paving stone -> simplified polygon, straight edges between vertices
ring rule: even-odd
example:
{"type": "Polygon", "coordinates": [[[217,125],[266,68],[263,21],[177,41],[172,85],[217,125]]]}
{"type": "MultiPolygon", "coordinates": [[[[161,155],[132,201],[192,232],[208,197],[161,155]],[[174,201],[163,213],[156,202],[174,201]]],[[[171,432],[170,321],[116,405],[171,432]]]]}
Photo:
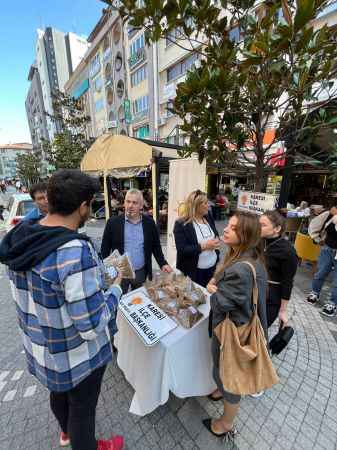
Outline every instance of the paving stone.
{"type": "Polygon", "coordinates": [[[178,417],[184,426],[184,427],[192,438],[196,438],[200,434],[202,425],[202,420],[206,417],[203,409],[195,399],[191,399],[178,411],[178,417]]]}

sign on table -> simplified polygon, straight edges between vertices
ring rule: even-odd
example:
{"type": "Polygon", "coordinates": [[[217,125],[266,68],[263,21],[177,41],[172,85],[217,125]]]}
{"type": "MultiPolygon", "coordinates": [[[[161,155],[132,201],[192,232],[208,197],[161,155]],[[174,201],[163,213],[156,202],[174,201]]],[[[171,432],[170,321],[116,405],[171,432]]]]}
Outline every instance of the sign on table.
{"type": "Polygon", "coordinates": [[[238,200],[237,209],[251,212],[257,214],[262,214],[266,211],[275,209],[277,199],[276,195],[267,194],[265,193],[244,191],[240,191],[238,195],[238,200]]]}
{"type": "Polygon", "coordinates": [[[119,309],[125,318],[127,320],[146,346],[153,346],[164,336],[177,327],[177,324],[150,300],[148,296],[145,288],[140,288],[122,297],[119,304],[119,309]]]}

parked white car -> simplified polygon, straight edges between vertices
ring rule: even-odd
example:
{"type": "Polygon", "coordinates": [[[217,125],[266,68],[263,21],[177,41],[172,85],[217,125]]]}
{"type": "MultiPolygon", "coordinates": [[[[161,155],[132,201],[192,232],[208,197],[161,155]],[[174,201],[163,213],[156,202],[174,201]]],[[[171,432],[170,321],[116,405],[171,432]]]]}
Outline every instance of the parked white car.
{"type": "Polygon", "coordinates": [[[34,202],[29,194],[13,194],[9,200],[6,208],[3,212],[5,230],[8,232],[16,225],[21,221],[24,216],[36,207],[34,202]]]}

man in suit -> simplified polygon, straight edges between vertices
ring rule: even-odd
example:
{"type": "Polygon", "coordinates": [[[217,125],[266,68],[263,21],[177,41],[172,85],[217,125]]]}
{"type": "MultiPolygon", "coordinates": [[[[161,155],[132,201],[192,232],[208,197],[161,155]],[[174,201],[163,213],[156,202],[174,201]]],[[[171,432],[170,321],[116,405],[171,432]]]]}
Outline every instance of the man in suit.
{"type": "Polygon", "coordinates": [[[143,197],[142,192],[136,189],[130,189],[126,195],[124,204],[125,210],[125,214],[108,220],[104,231],[101,249],[101,255],[103,259],[110,255],[110,253],[116,249],[122,254],[127,253],[131,261],[136,274],[136,280],[123,280],[121,286],[124,294],[130,289],[138,289],[145,281],[147,277],[152,278],[152,256],[153,254],[162,271],[169,273],[173,270],[168,264],[163,254],[160,242],[159,232],[152,218],[142,214],[143,204],[143,197]]]}

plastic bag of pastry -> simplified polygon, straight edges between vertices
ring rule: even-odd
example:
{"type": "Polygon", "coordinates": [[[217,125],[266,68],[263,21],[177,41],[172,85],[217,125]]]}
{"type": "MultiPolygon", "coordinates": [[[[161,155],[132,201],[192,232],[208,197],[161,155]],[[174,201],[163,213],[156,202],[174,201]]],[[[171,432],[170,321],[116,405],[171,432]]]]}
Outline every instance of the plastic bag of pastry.
{"type": "Polygon", "coordinates": [[[113,267],[119,271],[121,278],[126,279],[135,279],[135,273],[130,260],[127,254],[120,255],[119,250],[114,250],[114,252],[106,258],[104,259],[104,263],[107,268],[113,267]]]}
{"type": "Polygon", "coordinates": [[[189,297],[193,300],[194,304],[194,306],[199,306],[206,303],[206,297],[204,293],[200,288],[196,287],[195,287],[193,291],[189,293],[189,297]]]}
{"type": "Polygon", "coordinates": [[[107,267],[105,265],[104,270],[104,277],[105,283],[109,286],[114,283],[114,282],[118,275],[118,271],[113,266],[107,267]]]}
{"type": "Polygon", "coordinates": [[[185,309],[180,309],[178,315],[177,314],[177,319],[182,326],[187,329],[192,328],[194,324],[195,324],[203,317],[201,313],[195,308],[191,306],[185,309]]]}

